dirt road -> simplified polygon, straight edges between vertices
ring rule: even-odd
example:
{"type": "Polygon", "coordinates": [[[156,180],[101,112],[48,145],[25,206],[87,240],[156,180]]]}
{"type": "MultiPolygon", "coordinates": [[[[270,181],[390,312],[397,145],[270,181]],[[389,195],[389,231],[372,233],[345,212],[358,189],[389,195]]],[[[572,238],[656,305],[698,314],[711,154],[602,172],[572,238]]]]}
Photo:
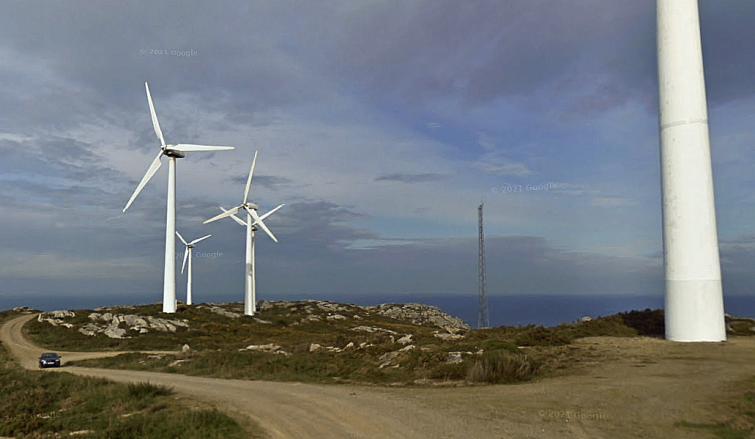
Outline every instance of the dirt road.
{"type": "MultiPolygon", "coordinates": [[[[381,388],[350,386],[334,386],[213,379],[159,373],[64,367],[63,372],[102,377],[124,382],[148,381],[173,387],[176,391],[212,402],[219,408],[248,416],[265,428],[272,438],[481,438],[707,438],[706,431],[685,429],[674,425],[676,421],[714,422],[727,414],[718,406],[732,391],[738,381],[755,375],[755,338],[736,338],[725,343],[683,344],[645,338],[600,338],[581,339],[572,346],[583,360],[582,374],[517,385],[456,388],[381,388]]],[[[30,317],[25,316],[7,322],[0,330],[0,338],[26,368],[36,368],[36,359],[43,350],[22,338],[21,327],[30,317]]],[[[62,353],[67,361],[97,354],[62,353]]]]}

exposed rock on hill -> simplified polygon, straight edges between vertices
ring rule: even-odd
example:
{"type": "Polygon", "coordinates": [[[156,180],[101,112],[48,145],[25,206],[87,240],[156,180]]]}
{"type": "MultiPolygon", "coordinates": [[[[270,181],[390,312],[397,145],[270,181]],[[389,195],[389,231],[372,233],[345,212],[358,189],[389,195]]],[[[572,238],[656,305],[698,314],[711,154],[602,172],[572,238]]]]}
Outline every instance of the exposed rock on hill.
{"type": "MultiPolygon", "coordinates": [[[[471,329],[460,319],[443,312],[435,306],[414,303],[402,304],[384,304],[373,306],[362,306],[325,301],[305,300],[292,302],[284,301],[258,301],[258,310],[263,311],[278,308],[288,309],[292,312],[303,311],[309,314],[318,314],[322,312],[327,312],[326,319],[331,321],[348,319],[361,320],[363,315],[372,313],[422,326],[436,326],[444,329],[448,328],[465,331],[471,329]]],[[[313,321],[319,321],[321,317],[313,316],[302,319],[301,324],[313,321]]]]}
{"type": "MultiPolygon", "coordinates": [[[[309,324],[325,321],[329,322],[352,321],[356,323],[351,329],[357,332],[389,334],[392,342],[398,335],[402,344],[407,345],[411,341],[411,335],[399,334],[392,330],[375,326],[361,325],[357,322],[372,314],[407,322],[417,325],[438,327],[442,331],[436,331],[434,335],[445,340],[455,340],[463,337],[460,333],[470,329],[461,319],[449,315],[434,306],[413,303],[405,304],[383,304],[375,306],[362,306],[325,301],[304,300],[302,301],[259,301],[257,305],[260,311],[279,309],[285,310],[286,316],[296,318],[292,326],[309,324]]],[[[76,315],[70,311],[54,311],[40,314],[38,320],[56,326],[75,327],[83,334],[91,336],[101,333],[112,338],[128,338],[129,334],[136,335],[152,331],[175,332],[178,327],[188,327],[188,319],[166,319],[150,316],[141,316],[134,314],[114,314],[115,309],[102,307],[89,315],[89,323],[74,325],[63,320],[76,315]]],[[[237,319],[243,316],[240,303],[208,303],[195,306],[199,309],[205,309],[231,319],[237,319]]],[[[261,324],[272,324],[272,321],[253,318],[254,322],[261,324]]],[[[120,306],[120,310],[134,307],[120,306]]]]}
{"type": "Polygon", "coordinates": [[[78,330],[85,335],[93,336],[99,333],[103,333],[111,338],[126,338],[126,329],[119,327],[122,323],[130,330],[140,333],[145,333],[154,330],[162,332],[175,332],[177,327],[188,327],[188,320],[170,319],[164,319],[151,316],[144,316],[104,313],[91,313],[88,317],[92,322],[86,324],[78,330]]]}
{"type": "Polygon", "coordinates": [[[63,318],[71,317],[75,317],[75,313],[70,311],[60,310],[55,311],[40,313],[37,320],[40,322],[47,322],[54,326],[63,326],[69,328],[73,327],[73,325],[69,323],[64,322],[63,318]]]}
{"type": "Polygon", "coordinates": [[[423,326],[435,326],[443,328],[452,328],[456,329],[469,330],[469,326],[464,323],[462,319],[451,316],[443,312],[438,308],[434,306],[414,303],[406,304],[383,304],[375,306],[370,306],[363,308],[369,311],[375,312],[380,315],[404,321],[423,326]]]}
{"type": "Polygon", "coordinates": [[[755,319],[751,318],[736,317],[728,314],[725,314],[726,329],[728,334],[735,335],[750,335],[755,332],[755,319]]]}
{"type": "MultiPolygon", "coordinates": [[[[145,333],[151,330],[166,332],[175,332],[177,327],[188,327],[188,320],[170,319],[164,319],[151,316],[142,316],[130,314],[118,314],[93,312],[87,317],[92,321],[82,325],[77,329],[80,333],[91,336],[101,333],[111,338],[126,338],[127,330],[135,331],[139,333],[145,333]]],[[[71,311],[53,311],[39,314],[37,321],[46,322],[54,326],[63,326],[67,328],[74,328],[74,324],[66,322],[62,319],[75,317],[75,313],[71,311]]]]}

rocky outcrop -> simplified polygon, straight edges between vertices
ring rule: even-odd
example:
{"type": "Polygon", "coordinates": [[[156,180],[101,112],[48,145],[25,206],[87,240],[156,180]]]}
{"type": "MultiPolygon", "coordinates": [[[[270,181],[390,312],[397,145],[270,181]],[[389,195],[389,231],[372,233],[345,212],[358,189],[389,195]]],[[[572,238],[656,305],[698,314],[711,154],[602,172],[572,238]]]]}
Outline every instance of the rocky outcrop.
{"type": "Polygon", "coordinates": [[[370,326],[363,325],[359,326],[350,328],[350,330],[360,332],[374,333],[378,332],[382,332],[390,334],[397,335],[397,332],[389,329],[370,326]]]}
{"type": "Polygon", "coordinates": [[[239,351],[247,351],[262,352],[271,353],[279,355],[283,355],[287,356],[291,354],[281,349],[281,346],[272,343],[262,345],[250,345],[245,348],[239,349],[239,351]]]}
{"type": "Polygon", "coordinates": [[[402,344],[405,345],[406,345],[412,341],[413,336],[412,334],[408,334],[403,337],[397,340],[397,342],[402,344]]]}
{"type": "Polygon", "coordinates": [[[451,316],[443,312],[438,308],[434,306],[414,303],[406,304],[384,304],[365,307],[366,310],[374,312],[380,315],[404,321],[423,326],[435,326],[443,328],[451,328],[463,330],[471,329],[459,318],[451,316]]]}
{"type": "Polygon", "coordinates": [[[737,317],[726,314],[725,315],[726,332],[730,334],[745,333],[749,330],[751,332],[755,332],[755,319],[751,318],[737,317]]]}
{"type": "Polygon", "coordinates": [[[457,364],[463,362],[462,353],[463,352],[450,352],[449,351],[448,356],[446,363],[449,364],[457,364]]]}
{"type": "Polygon", "coordinates": [[[464,332],[471,328],[460,319],[443,312],[436,306],[413,303],[403,304],[384,304],[372,306],[363,306],[325,301],[308,300],[290,302],[286,301],[258,301],[257,308],[262,311],[278,308],[290,310],[292,314],[297,311],[303,311],[311,316],[302,319],[298,324],[304,324],[323,319],[317,314],[322,314],[327,321],[341,321],[349,319],[362,320],[364,315],[372,313],[422,326],[434,326],[442,328],[449,328],[464,332]]]}
{"type": "Polygon", "coordinates": [[[378,358],[378,368],[381,369],[391,364],[391,362],[397,358],[400,354],[400,352],[398,351],[391,351],[393,352],[388,352],[382,355],[378,358]]]}
{"type": "Polygon", "coordinates": [[[101,333],[111,338],[121,339],[128,338],[126,334],[128,330],[134,331],[138,333],[146,333],[152,330],[162,332],[175,332],[178,326],[188,328],[188,320],[170,319],[164,319],[151,316],[142,316],[130,314],[126,315],[122,314],[112,314],[108,312],[103,314],[95,312],[88,315],[91,322],[84,325],[78,329],[80,333],[90,336],[94,336],[101,333]],[[126,328],[121,327],[123,324],[126,328]]]}
{"type": "Polygon", "coordinates": [[[71,311],[61,310],[55,310],[57,311],[46,312],[40,313],[38,317],[38,322],[46,322],[54,326],[63,326],[67,328],[72,328],[74,325],[63,320],[65,318],[75,317],[75,313],[71,311]]]}
{"type": "Polygon", "coordinates": [[[456,340],[464,338],[464,336],[462,335],[457,334],[441,333],[437,331],[433,333],[433,336],[439,338],[443,340],[456,340]]]}

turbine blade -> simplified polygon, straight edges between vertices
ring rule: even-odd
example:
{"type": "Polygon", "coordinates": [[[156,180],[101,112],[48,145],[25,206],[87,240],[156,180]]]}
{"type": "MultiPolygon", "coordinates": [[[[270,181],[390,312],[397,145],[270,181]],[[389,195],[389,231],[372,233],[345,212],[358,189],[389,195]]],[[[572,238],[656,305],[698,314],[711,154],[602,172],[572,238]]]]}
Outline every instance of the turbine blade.
{"type": "Polygon", "coordinates": [[[126,205],[123,210],[124,214],[128,208],[143,188],[161,166],[161,159],[163,152],[161,151],[155,159],[150,166],[133,194],[126,205]]]}
{"type": "Polygon", "coordinates": [[[176,231],[176,235],[178,236],[181,241],[182,242],[186,245],[188,245],[187,243],[182,236],[178,231],[176,231]]]}
{"type": "Polygon", "coordinates": [[[246,185],[244,197],[243,204],[246,204],[248,199],[249,192],[253,174],[256,162],[258,151],[255,151],[255,153],[253,161],[248,178],[247,184],[246,185]]]}
{"type": "MultiPolygon", "coordinates": [[[[241,225],[246,227],[247,223],[242,220],[235,215],[232,214],[230,217],[236,222],[241,225]]],[[[219,208],[224,212],[228,212],[227,210],[222,207],[219,208]]]]}
{"type": "Polygon", "coordinates": [[[201,238],[199,238],[195,240],[190,243],[189,244],[189,245],[193,245],[206,239],[210,237],[211,235],[209,234],[201,238]]]}
{"type": "Polygon", "coordinates": [[[254,219],[255,220],[253,224],[257,224],[276,242],[278,242],[277,238],[272,234],[272,233],[262,221],[258,214],[254,210],[250,209],[246,209],[254,219]]]}
{"type": "Polygon", "coordinates": [[[183,273],[187,259],[191,250],[187,245],[185,249],[184,257],[183,260],[181,273],[183,273]]]}
{"type": "Polygon", "coordinates": [[[279,209],[285,205],[286,204],[282,204],[280,205],[266,213],[260,217],[260,220],[263,220],[279,209]]]}
{"type": "Polygon", "coordinates": [[[185,144],[178,144],[173,146],[173,149],[175,149],[186,152],[201,151],[212,151],[227,150],[231,150],[235,148],[234,146],[211,146],[207,145],[185,144]]]}
{"type": "Polygon", "coordinates": [[[160,126],[157,117],[147,82],[145,82],[145,87],[148,99],[152,120],[154,128],[158,138],[161,142],[161,146],[164,148],[166,146],[160,126]]]}
{"type": "Polygon", "coordinates": [[[205,224],[215,221],[219,219],[227,217],[232,215],[238,212],[240,208],[240,206],[238,206],[226,211],[224,209],[224,213],[218,215],[214,217],[203,222],[205,224]]]}

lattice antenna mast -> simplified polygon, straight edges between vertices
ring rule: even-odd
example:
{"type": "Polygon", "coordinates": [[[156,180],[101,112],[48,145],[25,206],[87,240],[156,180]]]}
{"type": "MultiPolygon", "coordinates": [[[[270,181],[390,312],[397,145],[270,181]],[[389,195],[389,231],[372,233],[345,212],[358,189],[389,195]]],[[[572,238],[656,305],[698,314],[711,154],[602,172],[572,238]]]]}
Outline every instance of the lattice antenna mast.
{"type": "Polygon", "coordinates": [[[479,235],[478,258],[478,328],[489,328],[489,318],[487,298],[486,288],[485,265],[484,235],[483,228],[483,202],[478,207],[478,223],[479,235]]]}

